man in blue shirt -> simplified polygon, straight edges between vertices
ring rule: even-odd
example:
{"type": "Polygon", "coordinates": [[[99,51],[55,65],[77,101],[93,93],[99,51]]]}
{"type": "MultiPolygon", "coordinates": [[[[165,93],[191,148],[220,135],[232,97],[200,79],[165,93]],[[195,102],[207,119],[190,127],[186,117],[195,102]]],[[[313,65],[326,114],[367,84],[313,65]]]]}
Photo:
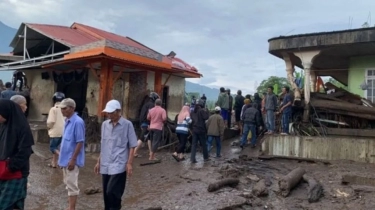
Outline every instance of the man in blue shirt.
{"type": "Polygon", "coordinates": [[[78,182],[79,168],[83,167],[85,162],[85,152],[84,148],[85,136],[85,126],[84,122],[75,112],[76,104],[74,100],[70,98],[66,98],[58,105],[64,117],[66,117],[64,129],[60,150],[60,154],[58,164],[63,170],[63,174],[64,182],[68,191],[69,201],[69,210],[75,210],[76,205],[78,196],[80,191],[78,187],[78,182]]]}
{"type": "Polygon", "coordinates": [[[281,107],[279,111],[282,113],[282,131],[281,135],[289,135],[289,121],[291,117],[292,109],[292,99],[290,94],[290,90],[288,86],[284,86],[282,89],[282,93],[284,94],[283,101],[280,107],[281,107]]]}
{"type": "Polygon", "coordinates": [[[121,116],[121,104],[116,100],[112,100],[107,103],[103,112],[106,113],[109,119],[102,123],[101,132],[101,151],[100,156],[94,170],[96,174],[102,174],[103,192],[105,210],[121,210],[121,199],[125,189],[127,176],[132,176],[132,166],[134,155],[134,150],[137,146],[137,137],[132,123],[121,116]]]}
{"type": "Polygon", "coordinates": [[[1,94],[1,98],[4,99],[9,99],[13,96],[16,95],[16,92],[12,90],[12,84],[10,82],[6,82],[5,86],[6,88],[6,90],[2,91],[1,94]]]}

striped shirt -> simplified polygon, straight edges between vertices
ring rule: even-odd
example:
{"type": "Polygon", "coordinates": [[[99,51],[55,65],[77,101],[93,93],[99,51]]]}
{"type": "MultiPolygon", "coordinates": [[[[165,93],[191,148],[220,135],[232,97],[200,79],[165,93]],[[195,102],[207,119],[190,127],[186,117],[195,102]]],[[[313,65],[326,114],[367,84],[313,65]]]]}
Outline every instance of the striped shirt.
{"type": "Polygon", "coordinates": [[[189,125],[192,121],[193,120],[189,117],[186,117],[183,121],[182,123],[177,123],[176,132],[178,134],[188,134],[189,132],[189,125]]]}

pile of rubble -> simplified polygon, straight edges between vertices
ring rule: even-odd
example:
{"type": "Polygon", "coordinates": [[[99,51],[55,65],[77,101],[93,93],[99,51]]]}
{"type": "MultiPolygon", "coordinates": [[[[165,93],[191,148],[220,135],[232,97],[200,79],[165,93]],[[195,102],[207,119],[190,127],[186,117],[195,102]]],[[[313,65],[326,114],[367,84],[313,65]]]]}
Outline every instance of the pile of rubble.
{"type": "Polygon", "coordinates": [[[328,94],[320,93],[312,93],[311,96],[310,103],[312,110],[312,114],[314,121],[324,124],[328,127],[345,128],[352,128],[361,129],[370,127],[371,121],[375,121],[375,105],[370,101],[359,96],[337,87],[330,83],[326,83],[326,87],[331,90],[334,90],[333,93],[328,94]]]}

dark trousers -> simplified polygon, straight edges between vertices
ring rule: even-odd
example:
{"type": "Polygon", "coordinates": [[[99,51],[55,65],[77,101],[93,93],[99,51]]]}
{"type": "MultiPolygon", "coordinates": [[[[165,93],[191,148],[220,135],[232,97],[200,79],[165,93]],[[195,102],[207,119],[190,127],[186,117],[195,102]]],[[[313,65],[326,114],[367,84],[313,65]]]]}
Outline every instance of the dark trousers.
{"type": "Polygon", "coordinates": [[[105,210],[120,210],[121,208],[121,199],[125,189],[127,175],[125,170],[125,172],[121,173],[122,174],[109,175],[103,174],[102,176],[103,188],[103,193],[105,208],[105,210]]]}
{"type": "Polygon", "coordinates": [[[194,162],[196,161],[196,153],[198,140],[200,142],[203,152],[203,156],[205,160],[208,159],[208,152],[206,142],[206,136],[205,134],[201,134],[193,133],[192,149],[191,152],[191,161],[194,162]]]}
{"type": "Polygon", "coordinates": [[[187,143],[188,135],[189,134],[177,134],[177,136],[179,140],[179,144],[178,148],[176,152],[179,153],[184,153],[186,144],[187,143]]]}
{"type": "Polygon", "coordinates": [[[162,140],[163,131],[161,130],[157,130],[155,129],[150,131],[151,137],[152,147],[151,145],[152,149],[152,152],[156,153],[159,147],[162,140]]]}
{"type": "Polygon", "coordinates": [[[232,111],[230,108],[228,111],[228,118],[227,123],[228,123],[227,127],[230,128],[231,128],[232,113],[232,111]]]}

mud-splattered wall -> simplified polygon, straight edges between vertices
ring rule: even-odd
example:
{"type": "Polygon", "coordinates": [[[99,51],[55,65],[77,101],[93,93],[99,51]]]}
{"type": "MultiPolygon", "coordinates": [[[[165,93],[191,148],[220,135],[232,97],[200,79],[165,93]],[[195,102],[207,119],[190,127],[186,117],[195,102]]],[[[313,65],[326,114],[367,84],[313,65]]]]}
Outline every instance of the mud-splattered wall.
{"type": "Polygon", "coordinates": [[[129,74],[129,99],[128,106],[129,106],[127,115],[128,119],[134,120],[138,119],[140,107],[144,97],[150,92],[146,89],[147,85],[147,73],[145,72],[134,73],[136,72],[129,74]]]}
{"type": "Polygon", "coordinates": [[[174,119],[175,117],[180,111],[184,101],[185,87],[185,78],[176,76],[172,76],[168,79],[169,74],[163,74],[162,77],[162,84],[166,86],[169,86],[168,105],[168,116],[170,119],[174,119]],[[167,83],[164,82],[168,81],[167,82],[167,83]]]}
{"type": "Polygon", "coordinates": [[[129,94],[129,80],[130,74],[128,73],[123,73],[115,83],[113,89],[113,99],[117,100],[121,103],[122,107],[122,116],[128,118],[128,114],[129,94]]]}
{"type": "Polygon", "coordinates": [[[50,109],[53,105],[52,98],[55,91],[55,82],[53,81],[52,74],[50,74],[50,78],[48,80],[42,79],[41,72],[47,72],[48,70],[31,69],[31,70],[24,71],[27,79],[28,85],[30,89],[30,97],[31,99],[29,107],[29,114],[28,119],[31,121],[45,121],[47,116],[42,114],[48,114],[50,109]]]}
{"type": "Polygon", "coordinates": [[[96,76],[95,73],[93,71],[89,71],[88,74],[88,81],[86,99],[86,106],[88,109],[88,113],[90,116],[97,115],[98,109],[98,102],[100,89],[99,76],[99,71],[96,76]]]}

